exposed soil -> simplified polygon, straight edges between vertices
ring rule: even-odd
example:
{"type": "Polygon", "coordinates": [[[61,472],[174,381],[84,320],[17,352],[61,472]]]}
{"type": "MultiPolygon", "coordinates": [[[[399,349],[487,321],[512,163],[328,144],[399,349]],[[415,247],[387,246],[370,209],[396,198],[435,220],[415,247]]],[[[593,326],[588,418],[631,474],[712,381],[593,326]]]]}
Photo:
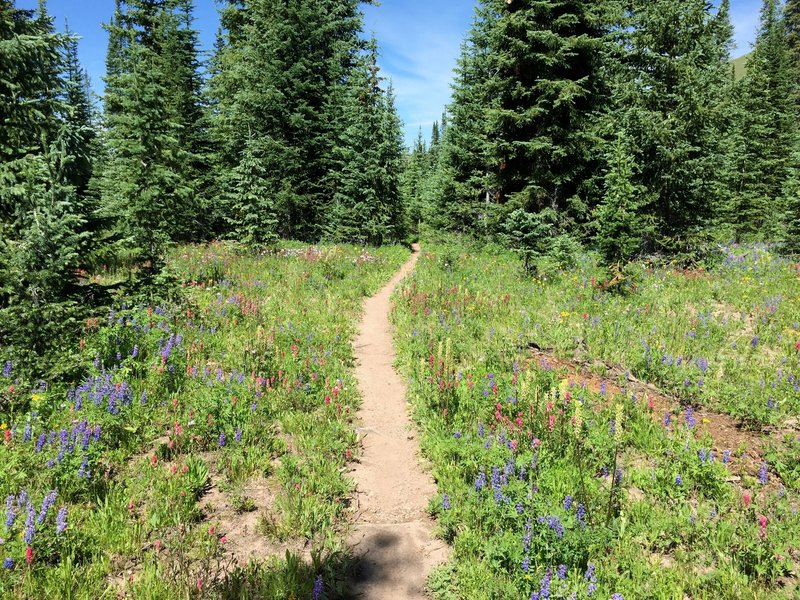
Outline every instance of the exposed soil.
{"type": "Polygon", "coordinates": [[[395,355],[389,318],[391,293],[401,280],[413,270],[418,254],[417,246],[413,256],[381,291],[365,301],[363,315],[355,346],[357,362],[356,373],[363,402],[359,415],[362,455],[352,474],[357,485],[354,526],[349,542],[359,560],[351,591],[359,597],[378,600],[423,598],[426,579],[432,568],[447,558],[448,548],[445,543],[432,537],[433,523],[426,511],[428,501],[436,492],[436,487],[430,475],[423,471],[418,446],[408,413],[405,383],[393,368],[395,355]]]}
{"type": "MultiPolygon", "coordinates": [[[[634,393],[642,405],[651,409],[650,414],[654,420],[662,421],[667,412],[678,416],[684,408],[678,399],[664,392],[654,385],[636,379],[620,367],[612,366],[601,363],[594,365],[602,368],[608,375],[604,377],[591,370],[592,365],[558,358],[550,351],[539,349],[530,349],[539,366],[556,370],[561,373],[574,385],[583,386],[598,394],[603,384],[609,397],[622,395],[628,392],[634,393]],[[624,381],[624,391],[621,385],[624,381]]],[[[756,475],[760,466],[764,447],[764,432],[759,433],[748,429],[734,417],[700,407],[695,407],[695,415],[698,431],[709,434],[714,442],[715,448],[720,454],[725,450],[732,450],[734,454],[733,462],[739,461],[749,474],[756,475]],[[738,448],[744,451],[739,456],[738,448]]]]}

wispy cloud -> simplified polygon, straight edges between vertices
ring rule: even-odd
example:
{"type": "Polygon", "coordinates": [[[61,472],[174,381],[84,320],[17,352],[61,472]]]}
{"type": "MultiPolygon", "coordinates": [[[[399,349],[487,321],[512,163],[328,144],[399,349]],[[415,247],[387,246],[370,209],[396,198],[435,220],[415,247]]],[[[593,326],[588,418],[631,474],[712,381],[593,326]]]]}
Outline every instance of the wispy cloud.
{"type": "Polygon", "coordinates": [[[405,124],[406,141],[410,144],[421,126],[425,137],[429,136],[431,124],[440,119],[442,111],[450,99],[453,74],[461,43],[469,27],[473,12],[471,3],[461,0],[430,2],[423,0],[388,0],[379,7],[367,6],[365,10],[367,31],[375,34],[381,49],[380,65],[384,76],[392,80],[397,96],[398,111],[405,124]]]}

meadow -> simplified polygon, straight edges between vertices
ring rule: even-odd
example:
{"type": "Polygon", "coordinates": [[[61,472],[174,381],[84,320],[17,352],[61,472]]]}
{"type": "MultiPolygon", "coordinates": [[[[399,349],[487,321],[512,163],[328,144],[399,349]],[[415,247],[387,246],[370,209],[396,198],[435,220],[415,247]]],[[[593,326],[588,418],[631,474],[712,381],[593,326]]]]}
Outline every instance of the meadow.
{"type": "Polygon", "coordinates": [[[452,560],[434,573],[429,583],[432,598],[698,598],[796,598],[800,539],[797,493],[800,488],[800,387],[800,270],[762,246],[719,248],[704,269],[684,270],[669,264],[635,263],[616,273],[598,267],[590,255],[570,265],[541,264],[534,275],[524,272],[520,258],[500,248],[452,240],[425,246],[416,270],[397,293],[394,317],[400,364],[410,383],[410,399],[439,491],[429,507],[438,519],[440,535],[454,546],[452,560]]]}
{"type": "Polygon", "coordinates": [[[71,383],[19,380],[11,360],[0,365],[1,493],[5,503],[0,531],[0,595],[5,598],[301,598],[339,595],[348,558],[340,540],[352,484],[344,470],[358,448],[352,419],[359,400],[353,379],[351,338],[359,317],[362,298],[378,289],[409,255],[401,246],[366,250],[348,246],[310,247],[291,245],[260,255],[229,243],[179,247],[168,258],[160,302],[127,306],[123,298],[106,316],[86,320],[81,338],[69,341],[72,362],[83,375],[71,383]]]}

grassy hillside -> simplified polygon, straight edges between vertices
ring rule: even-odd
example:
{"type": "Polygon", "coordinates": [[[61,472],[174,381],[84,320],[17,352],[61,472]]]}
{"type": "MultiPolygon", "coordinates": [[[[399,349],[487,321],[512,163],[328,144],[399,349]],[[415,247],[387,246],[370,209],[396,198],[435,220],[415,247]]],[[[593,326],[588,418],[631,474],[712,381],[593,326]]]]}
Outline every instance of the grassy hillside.
{"type": "Polygon", "coordinates": [[[731,61],[734,67],[734,69],[736,80],[743,78],[746,72],[746,62],[749,56],[749,53],[731,61]]]}

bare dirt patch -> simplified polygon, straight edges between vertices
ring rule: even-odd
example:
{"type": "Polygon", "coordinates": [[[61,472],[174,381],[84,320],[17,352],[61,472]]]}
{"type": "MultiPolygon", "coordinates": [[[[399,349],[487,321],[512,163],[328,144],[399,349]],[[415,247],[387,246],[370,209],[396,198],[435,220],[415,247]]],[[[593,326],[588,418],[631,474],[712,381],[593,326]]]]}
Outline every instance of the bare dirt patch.
{"type": "Polygon", "coordinates": [[[363,401],[360,412],[362,453],[353,473],[357,486],[353,532],[349,541],[359,561],[351,591],[360,598],[384,600],[424,598],[425,582],[430,571],[447,557],[448,549],[446,543],[433,539],[433,524],[426,512],[428,501],[436,492],[436,487],[431,477],[421,469],[419,450],[408,413],[405,383],[393,368],[395,356],[389,318],[391,293],[404,276],[413,270],[418,251],[414,256],[379,293],[365,301],[363,317],[355,344],[357,363],[356,372],[363,401]]]}

